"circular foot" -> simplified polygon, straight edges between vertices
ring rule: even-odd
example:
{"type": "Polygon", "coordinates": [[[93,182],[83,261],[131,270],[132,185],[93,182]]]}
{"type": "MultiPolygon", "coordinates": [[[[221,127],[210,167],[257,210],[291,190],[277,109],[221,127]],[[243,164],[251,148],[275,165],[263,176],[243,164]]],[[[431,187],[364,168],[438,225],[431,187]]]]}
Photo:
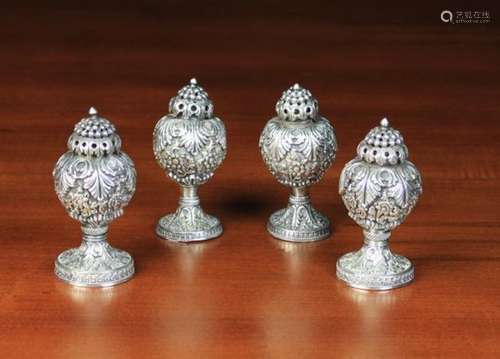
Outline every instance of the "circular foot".
{"type": "Polygon", "coordinates": [[[179,242],[189,242],[209,240],[217,237],[221,235],[223,230],[220,221],[214,217],[203,213],[203,220],[193,222],[189,221],[175,213],[165,216],[160,219],[156,228],[156,232],[158,236],[164,239],[179,242]]]}
{"type": "Polygon", "coordinates": [[[289,207],[278,211],[271,215],[267,224],[267,229],[272,236],[282,240],[294,242],[308,242],[321,240],[327,238],[330,234],[330,224],[328,219],[323,215],[311,208],[309,211],[303,213],[302,216],[300,212],[295,215],[292,213],[297,209],[293,207],[289,207]]]}
{"type": "Polygon", "coordinates": [[[346,254],[337,260],[336,271],[337,277],[348,285],[355,288],[370,290],[388,290],[404,286],[410,283],[414,278],[414,268],[411,262],[407,258],[400,255],[390,253],[386,258],[386,263],[377,263],[369,260],[366,256],[361,256],[365,253],[360,254],[363,250],[346,254]]]}
{"type": "Polygon", "coordinates": [[[116,285],[124,282],[130,279],[134,274],[134,262],[131,256],[126,252],[112,247],[105,242],[103,243],[83,243],[80,247],[67,250],[61,253],[57,258],[55,262],[55,273],[58,278],[72,285],[86,287],[107,287],[116,285]]]}

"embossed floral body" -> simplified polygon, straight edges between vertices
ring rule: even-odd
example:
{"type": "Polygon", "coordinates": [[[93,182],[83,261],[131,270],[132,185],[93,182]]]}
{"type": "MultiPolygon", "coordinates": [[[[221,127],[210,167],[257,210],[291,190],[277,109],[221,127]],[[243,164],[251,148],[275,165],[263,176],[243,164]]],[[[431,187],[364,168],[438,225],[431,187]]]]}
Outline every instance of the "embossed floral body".
{"type": "Polygon", "coordinates": [[[280,239],[292,241],[311,241],[325,238],[329,233],[329,222],[327,218],[318,212],[311,206],[307,193],[307,188],[320,180],[324,173],[331,165],[335,157],[337,146],[335,132],[329,121],[318,114],[318,104],[309,91],[296,84],[284,92],[276,106],[278,116],[268,121],[260,137],[259,145],[263,159],[270,171],[279,183],[292,188],[293,192],[289,206],[271,215],[268,225],[269,232],[274,236],[280,239]]]}
{"type": "Polygon", "coordinates": [[[158,163],[165,169],[168,176],[181,185],[188,186],[200,185],[206,182],[212,177],[215,170],[224,160],[226,152],[226,138],[224,125],[219,118],[211,118],[199,120],[187,120],[166,116],[159,121],[154,131],[154,152],[158,163]]]}
{"type": "Polygon", "coordinates": [[[182,188],[182,195],[179,207],[175,213],[162,217],[157,225],[157,233],[160,237],[176,241],[198,241],[213,238],[222,233],[222,227],[218,219],[203,212],[197,194],[197,187],[205,183],[213,176],[214,172],[224,159],[227,151],[225,126],[219,118],[213,116],[213,105],[206,92],[192,79],[189,85],[182,88],[175,97],[171,99],[169,106],[169,114],[160,119],[156,125],[153,135],[153,148],[156,160],[170,178],[177,182],[182,188]]]}
{"type": "Polygon", "coordinates": [[[413,279],[414,271],[411,262],[405,257],[392,253],[388,246],[388,239],[392,230],[401,224],[413,208],[422,192],[422,183],[420,175],[415,166],[408,160],[408,151],[400,132],[390,127],[388,121],[384,119],[379,127],[372,129],[357,148],[358,157],[346,164],[340,176],[339,191],[350,217],[364,229],[365,245],[357,252],[350,253],[340,258],[337,264],[337,275],[352,286],[368,289],[388,289],[407,284],[413,279]]]}
{"type": "Polygon", "coordinates": [[[388,167],[383,167],[367,163],[359,158],[349,162],[342,172],[340,179],[340,189],[343,200],[350,216],[359,225],[368,231],[389,231],[400,225],[415,205],[421,192],[421,182],[419,172],[412,163],[408,161],[388,167]]]}
{"type": "Polygon", "coordinates": [[[281,184],[291,187],[308,187],[319,181],[324,173],[331,165],[336,153],[336,142],[333,128],[325,118],[317,118],[305,127],[297,127],[275,117],[268,122],[261,136],[260,144],[262,156],[270,171],[281,184]]]}
{"type": "Polygon", "coordinates": [[[98,116],[97,111],[91,107],[89,116],[78,123],[68,141],[68,151],[60,157],[53,171],[55,190],[59,199],[71,217],[82,224],[83,240],[81,247],[68,250],[59,255],[57,259],[55,272],[58,277],[72,284],[82,286],[107,286],[117,284],[129,279],[134,273],[134,261],[128,253],[111,247],[106,240],[107,227],[110,222],[123,214],[123,209],[133,196],[136,186],[136,172],[132,161],[121,149],[121,141],[113,125],[107,120],[98,116]]]}
{"type": "Polygon", "coordinates": [[[123,153],[97,158],[91,158],[68,152],[61,157],[56,165],[54,174],[56,191],[59,199],[67,209],[70,216],[86,226],[95,227],[105,226],[110,222],[123,214],[123,208],[131,199],[135,190],[135,171],[132,162],[128,156],[123,153]]]}

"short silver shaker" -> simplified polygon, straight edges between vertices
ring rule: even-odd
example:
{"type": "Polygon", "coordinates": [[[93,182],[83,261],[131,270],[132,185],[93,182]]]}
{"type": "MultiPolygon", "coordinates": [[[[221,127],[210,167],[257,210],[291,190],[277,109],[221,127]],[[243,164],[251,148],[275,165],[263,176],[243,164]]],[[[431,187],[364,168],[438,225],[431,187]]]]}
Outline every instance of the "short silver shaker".
{"type": "Polygon", "coordinates": [[[262,157],[268,168],[278,182],[292,189],[292,193],[287,207],[276,212],[271,215],[267,224],[267,228],[270,234],[279,239],[296,242],[304,242],[320,240],[330,236],[330,223],[327,217],[316,210],[311,204],[308,193],[308,187],[318,182],[335,159],[337,148],[337,143],[334,129],[328,120],[319,114],[318,102],[307,89],[296,84],[283,93],[276,105],[277,116],[268,121],[262,132],[259,143],[262,157]]]}
{"type": "Polygon", "coordinates": [[[371,290],[387,290],[406,285],[414,279],[414,268],[409,259],[391,252],[388,241],[392,230],[401,224],[414,207],[422,191],[422,181],[419,171],[408,159],[408,149],[400,132],[389,125],[389,121],[384,117],[378,127],[373,128],[357,147],[357,157],[345,165],[340,177],[339,192],[351,218],[363,228],[364,244],[360,250],[346,254],[337,261],[337,277],[352,287],[371,290]]]}
{"type": "Polygon", "coordinates": [[[133,162],[121,149],[122,142],[113,124],[98,114],[97,110],[90,108],[88,115],[75,125],[74,131],[67,141],[68,151],[60,157],[55,166],[53,174],[57,196],[71,217],[81,223],[82,234],[83,239],[80,247],[67,250],[61,253],[55,261],[55,274],[61,279],[75,286],[94,287],[108,287],[127,281],[134,275],[134,260],[127,252],[112,247],[107,241],[108,224],[123,214],[124,207],[129,203],[136,189],[136,173],[133,162]]]}
{"type": "Polygon", "coordinates": [[[214,116],[214,107],[205,90],[197,83],[196,79],[191,79],[189,84],[185,86],[169,101],[169,113],[160,119],[155,127],[153,135],[153,146],[154,154],[158,164],[163,168],[168,176],[181,186],[181,195],[178,208],[175,213],[166,215],[159,220],[155,232],[162,238],[179,242],[187,242],[208,240],[220,236],[223,230],[220,221],[216,217],[206,214],[201,207],[197,191],[198,187],[208,181],[225,158],[227,150],[226,139],[226,131],[222,120],[214,116]]]}

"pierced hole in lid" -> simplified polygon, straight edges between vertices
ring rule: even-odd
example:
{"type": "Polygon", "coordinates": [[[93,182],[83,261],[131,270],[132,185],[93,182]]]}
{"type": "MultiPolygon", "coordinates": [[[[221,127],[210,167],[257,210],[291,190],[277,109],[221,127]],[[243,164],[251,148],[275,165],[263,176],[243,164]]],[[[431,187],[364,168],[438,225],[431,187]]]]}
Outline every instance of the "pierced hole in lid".
{"type": "Polygon", "coordinates": [[[284,109],[284,113],[287,114],[288,114],[288,110],[286,109],[284,109]]]}
{"type": "Polygon", "coordinates": [[[83,142],[82,145],[84,147],[86,147],[86,142],[83,142]]]}
{"type": "Polygon", "coordinates": [[[311,112],[311,108],[310,107],[306,107],[306,113],[310,113],[311,112]]]}
{"type": "Polygon", "coordinates": [[[400,152],[398,151],[396,151],[396,155],[399,157],[400,156],[400,152]]]}
{"type": "Polygon", "coordinates": [[[183,109],[184,107],[184,103],[183,105],[182,103],[178,105],[179,110],[180,109],[183,109]]]}
{"type": "Polygon", "coordinates": [[[363,151],[363,153],[367,153],[368,149],[366,148],[364,148],[363,151]]]}
{"type": "Polygon", "coordinates": [[[373,155],[377,155],[377,151],[375,149],[373,152],[373,155]]]}
{"type": "Polygon", "coordinates": [[[96,148],[97,146],[96,142],[95,144],[94,142],[91,146],[92,148],[96,148]]]}
{"type": "Polygon", "coordinates": [[[74,144],[77,145],[79,144],[79,141],[75,141],[74,144]]]}
{"type": "Polygon", "coordinates": [[[385,152],[385,156],[388,157],[389,157],[389,152],[385,152]]]}
{"type": "Polygon", "coordinates": [[[208,112],[209,110],[209,106],[207,106],[209,105],[205,106],[205,111],[208,112]]]}
{"type": "Polygon", "coordinates": [[[193,112],[197,110],[197,107],[194,105],[191,106],[191,111],[193,111],[193,112]]]}
{"type": "Polygon", "coordinates": [[[299,114],[299,110],[297,109],[295,109],[294,112],[295,115],[298,115],[299,114]]]}
{"type": "Polygon", "coordinates": [[[103,145],[102,143],[103,147],[107,147],[107,143],[103,143],[103,145]]]}

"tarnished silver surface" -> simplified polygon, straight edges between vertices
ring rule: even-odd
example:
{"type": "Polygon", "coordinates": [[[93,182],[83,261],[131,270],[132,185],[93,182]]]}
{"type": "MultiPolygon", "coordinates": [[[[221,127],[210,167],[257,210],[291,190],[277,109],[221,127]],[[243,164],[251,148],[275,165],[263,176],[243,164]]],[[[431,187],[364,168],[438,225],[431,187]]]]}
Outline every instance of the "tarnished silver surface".
{"type": "Polygon", "coordinates": [[[362,289],[385,290],[404,286],[414,279],[414,269],[412,263],[406,258],[391,252],[388,241],[392,230],[402,223],[413,208],[422,192],[421,176],[415,166],[408,159],[408,150],[400,132],[389,126],[388,120],[384,118],[378,127],[373,128],[357,147],[357,157],[345,165],[340,177],[339,192],[351,218],[364,229],[364,244],[359,251],[346,254],[337,261],[337,277],[353,287],[362,289]]]}
{"type": "Polygon", "coordinates": [[[219,236],[222,232],[222,227],[220,221],[202,210],[197,192],[197,187],[206,182],[213,176],[215,169],[223,162],[227,151],[225,126],[221,120],[213,115],[213,104],[204,89],[198,85],[196,79],[191,79],[190,83],[179,91],[177,95],[170,100],[169,113],[157,122],[153,135],[153,148],[156,160],[170,178],[177,182],[181,187],[181,196],[178,208],[175,213],[166,215],[159,220],[156,231],[159,236],[169,240],[186,242],[207,240],[219,236]]]}
{"type": "Polygon", "coordinates": [[[79,221],[82,225],[83,239],[80,247],[67,250],[61,253],[55,261],[55,274],[61,279],[76,286],[97,287],[106,287],[121,283],[131,278],[134,273],[134,261],[127,252],[111,247],[108,243],[106,237],[109,223],[123,214],[123,209],[133,196],[136,186],[136,174],[133,162],[121,149],[121,141],[113,124],[99,115],[95,109],[91,108],[88,116],[77,123],[67,143],[69,151],[62,155],[56,164],[53,174],[57,196],[71,217],[79,221]]]}
{"type": "Polygon", "coordinates": [[[326,217],[313,208],[308,195],[308,187],[319,181],[324,173],[334,161],[337,149],[337,144],[334,129],[328,120],[319,115],[318,102],[307,89],[296,84],[283,93],[276,105],[277,116],[268,121],[260,137],[259,145],[263,159],[270,171],[281,184],[292,188],[292,193],[287,207],[276,212],[271,215],[267,225],[268,231],[276,238],[288,241],[301,242],[313,241],[326,238],[330,233],[330,223],[326,217]]]}

